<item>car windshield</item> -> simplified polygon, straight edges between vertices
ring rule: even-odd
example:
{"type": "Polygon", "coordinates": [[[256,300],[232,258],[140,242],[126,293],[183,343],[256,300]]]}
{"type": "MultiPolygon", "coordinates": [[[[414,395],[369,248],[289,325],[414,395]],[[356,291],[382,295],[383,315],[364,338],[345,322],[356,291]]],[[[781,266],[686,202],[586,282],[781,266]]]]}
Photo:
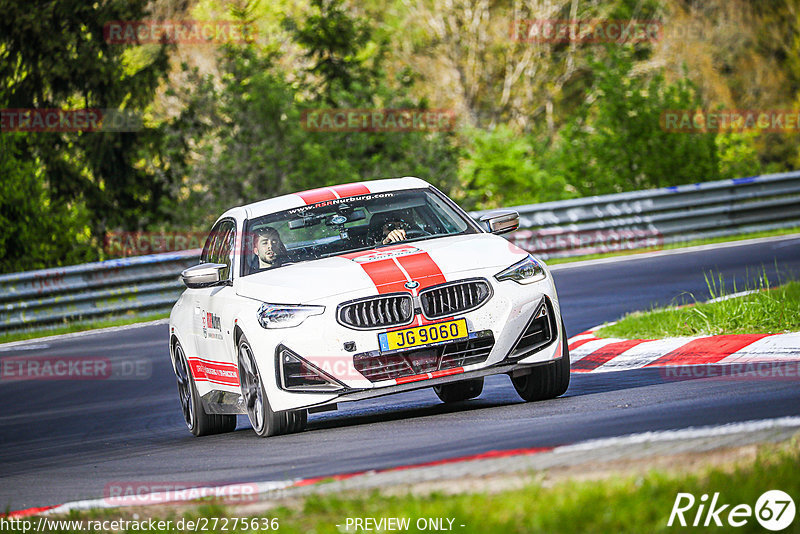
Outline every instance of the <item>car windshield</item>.
{"type": "Polygon", "coordinates": [[[397,242],[403,243],[438,237],[479,232],[471,222],[431,189],[416,189],[381,193],[369,194],[323,202],[270,214],[248,220],[244,233],[246,241],[243,249],[242,274],[246,275],[266,269],[384,246],[387,236],[397,229],[403,239],[397,242]]]}

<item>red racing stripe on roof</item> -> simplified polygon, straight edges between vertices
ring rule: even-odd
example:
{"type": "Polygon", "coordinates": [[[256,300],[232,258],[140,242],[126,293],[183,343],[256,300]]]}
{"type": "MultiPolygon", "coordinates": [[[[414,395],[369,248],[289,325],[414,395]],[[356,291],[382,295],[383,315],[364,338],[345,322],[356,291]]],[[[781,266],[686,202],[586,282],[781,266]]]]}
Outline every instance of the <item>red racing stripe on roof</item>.
{"type": "Polygon", "coordinates": [[[354,184],[346,184],[334,186],[318,188],[297,193],[296,194],[302,198],[306,205],[311,205],[320,202],[361,195],[370,193],[369,189],[363,184],[358,183],[354,184]]]}
{"type": "Polygon", "coordinates": [[[328,188],[319,188],[297,193],[297,195],[301,197],[306,204],[309,205],[328,200],[334,200],[337,198],[333,191],[328,188]]]}
{"type": "Polygon", "coordinates": [[[363,195],[371,193],[369,190],[364,184],[356,183],[354,184],[348,184],[333,186],[330,188],[341,198],[345,198],[353,196],[363,195]]]}
{"type": "Polygon", "coordinates": [[[750,334],[748,335],[720,335],[696,339],[676,349],[649,363],[645,367],[676,365],[709,364],[718,362],[733,353],[759,340],[769,336],[771,334],[750,334]]]}

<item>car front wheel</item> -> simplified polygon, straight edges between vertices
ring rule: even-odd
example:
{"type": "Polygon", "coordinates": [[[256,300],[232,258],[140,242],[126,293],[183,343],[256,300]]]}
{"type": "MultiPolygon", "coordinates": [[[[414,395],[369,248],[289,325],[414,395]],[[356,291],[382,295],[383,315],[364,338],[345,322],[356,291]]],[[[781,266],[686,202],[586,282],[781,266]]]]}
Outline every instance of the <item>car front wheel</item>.
{"type": "Polygon", "coordinates": [[[236,427],[236,415],[229,415],[207,414],[204,409],[191,374],[186,356],[179,342],[176,341],[173,349],[175,358],[175,367],[179,397],[185,423],[194,436],[203,436],[234,431],[236,427]]]}
{"type": "Polygon", "coordinates": [[[550,399],[560,396],[567,390],[570,380],[570,367],[569,350],[562,320],[563,342],[562,357],[558,360],[533,367],[526,373],[512,377],[512,382],[517,392],[524,401],[534,401],[550,399]]]}
{"type": "Polygon", "coordinates": [[[272,410],[267,397],[262,378],[256,363],[252,349],[244,335],[241,336],[238,346],[238,360],[240,385],[248,417],[255,433],[261,437],[266,437],[302,431],[306,427],[307,417],[307,410],[301,410],[276,412],[272,410]]]}

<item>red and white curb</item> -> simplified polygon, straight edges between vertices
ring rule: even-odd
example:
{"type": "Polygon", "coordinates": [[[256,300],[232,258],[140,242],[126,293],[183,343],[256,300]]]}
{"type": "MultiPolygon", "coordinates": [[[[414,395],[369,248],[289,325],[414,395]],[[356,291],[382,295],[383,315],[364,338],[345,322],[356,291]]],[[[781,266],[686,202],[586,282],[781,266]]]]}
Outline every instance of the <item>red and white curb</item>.
{"type": "Polygon", "coordinates": [[[602,326],[598,326],[568,339],[572,372],[605,372],[638,369],[646,367],[663,367],[720,364],[786,363],[800,361],[800,332],[776,334],[723,335],[653,339],[639,339],[599,338],[593,333],[602,326]]]}
{"type": "Polygon", "coordinates": [[[159,504],[189,503],[203,497],[218,495],[247,495],[251,497],[315,485],[321,482],[341,481],[363,477],[396,473],[402,471],[501,459],[510,459],[537,455],[545,453],[566,456],[611,448],[617,453],[624,447],[683,441],[695,439],[707,440],[713,438],[768,431],[800,431],[800,417],[791,416],[761,420],[754,420],[713,426],[689,427],[683,429],[647,432],[608,438],[601,438],[557,446],[488,451],[484,453],[430,462],[400,466],[387,469],[366,471],[311,478],[199,487],[177,492],[158,492],[121,498],[120,497],[75,501],[60,505],[31,508],[9,512],[6,517],[18,518],[39,515],[60,515],[75,511],[84,511],[94,509],[111,509],[129,507],[143,507],[159,504]]]}

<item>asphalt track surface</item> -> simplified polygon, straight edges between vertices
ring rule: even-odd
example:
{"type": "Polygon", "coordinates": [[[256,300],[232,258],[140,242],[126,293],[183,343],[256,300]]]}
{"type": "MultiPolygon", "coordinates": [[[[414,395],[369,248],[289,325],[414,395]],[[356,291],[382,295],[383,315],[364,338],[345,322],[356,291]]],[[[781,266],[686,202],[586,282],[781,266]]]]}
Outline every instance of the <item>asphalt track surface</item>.
{"type": "MultiPolygon", "coordinates": [[[[490,377],[480,398],[445,407],[429,389],[341,405],[338,411],[311,415],[307,432],[267,439],[256,438],[245,417],[240,417],[237,432],[195,439],[182,421],[173,373],[168,361],[166,324],[66,339],[31,342],[23,346],[0,348],[0,356],[108,357],[114,361],[143,359],[151,363],[152,373],[148,379],[126,380],[0,382],[0,500],[0,509],[15,510],[89,498],[102,498],[107,484],[155,484],[159,482],[215,484],[323,476],[439,460],[495,450],[557,445],[640,432],[800,415],[800,386],[797,381],[722,382],[710,380],[664,381],[654,369],[598,374],[573,374],[570,389],[559,399],[535,403],[521,403],[507,376],[490,377]]],[[[568,334],[573,335],[604,321],[617,319],[626,312],[674,302],[690,291],[699,299],[707,295],[704,274],[712,270],[741,287],[764,267],[772,283],[789,276],[800,277],[800,237],[762,243],[583,266],[558,266],[554,272],[568,334]]]]}

